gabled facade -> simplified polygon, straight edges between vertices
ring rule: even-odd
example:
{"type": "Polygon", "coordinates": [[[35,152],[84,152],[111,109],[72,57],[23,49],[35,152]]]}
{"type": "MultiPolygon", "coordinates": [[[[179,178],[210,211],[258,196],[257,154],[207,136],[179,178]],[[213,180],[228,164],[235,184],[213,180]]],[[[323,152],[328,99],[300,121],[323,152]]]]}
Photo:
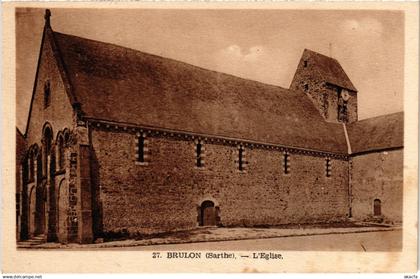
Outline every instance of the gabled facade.
{"type": "Polygon", "coordinates": [[[357,121],[357,92],[337,61],[305,49],[290,90],[207,70],[184,63],[109,44],[55,32],[50,27],[50,12],[47,11],[35,83],[25,137],[27,152],[21,166],[22,171],[20,235],[22,239],[40,235],[49,241],[90,243],[97,238],[129,236],[194,228],[200,226],[248,226],[345,221],[354,216],[359,220],[379,220],[389,222],[401,222],[402,197],[393,195],[402,191],[402,114],[376,121],[357,121]],[[358,143],[363,136],[356,131],[363,130],[377,136],[381,145],[353,154],[351,146],[358,143]],[[388,180],[392,186],[374,190],[378,187],[370,177],[369,168],[381,166],[383,177],[394,176],[388,180]],[[393,134],[393,140],[385,141],[377,132],[386,126],[393,134]],[[301,85],[312,83],[320,89],[302,92],[301,85]],[[384,209],[378,215],[378,199],[384,209]],[[370,165],[361,158],[372,156],[370,165]],[[384,152],[395,154],[387,157],[384,152]]]}

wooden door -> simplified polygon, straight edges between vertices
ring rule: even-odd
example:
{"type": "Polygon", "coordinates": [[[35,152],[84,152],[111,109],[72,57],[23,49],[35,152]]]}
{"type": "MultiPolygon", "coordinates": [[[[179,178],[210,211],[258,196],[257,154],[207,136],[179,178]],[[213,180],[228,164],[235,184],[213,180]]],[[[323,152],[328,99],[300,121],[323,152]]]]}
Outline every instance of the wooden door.
{"type": "Polygon", "coordinates": [[[374,216],[380,216],[381,214],[381,201],[379,199],[375,199],[374,202],[374,216]]]}
{"type": "Polygon", "coordinates": [[[216,224],[215,212],[215,208],[213,207],[208,207],[204,209],[203,220],[203,225],[206,226],[215,226],[216,224]]]}
{"type": "Polygon", "coordinates": [[[210,201],[206,201],[202,203],[201,208],[201,225],[204,226],[215,226],[216,224],[216,210],[214,206],[214,203],[210,201]]]}

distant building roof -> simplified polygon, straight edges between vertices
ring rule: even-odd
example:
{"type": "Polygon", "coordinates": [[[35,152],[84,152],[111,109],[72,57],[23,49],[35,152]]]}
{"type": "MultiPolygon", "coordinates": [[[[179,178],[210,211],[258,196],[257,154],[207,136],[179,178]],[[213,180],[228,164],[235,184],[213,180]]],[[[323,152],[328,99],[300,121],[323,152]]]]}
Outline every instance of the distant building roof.
{"type": "Polygon", "coordinates": [[[404,116],[403,112],[400,112],[366,119],[352,123],[347,126],[352,153],[356,153],[392,148],[396,148],[403,147],[404,129],[404,116]]]}
{"type": "MultiPolygon", "coordinates": [[[[55,32],[54,36],[76,99],[81,105],[82,111],[86,117],[200,133],[231,137],[329,152],[346,153],[347,149],[342,124],[329,123],[324,120],[307,96],[301,93],[270,85],[204,69],[181,62],[114,45],[55,32]]],[[[338,81],[344,82],[345,72],[331,61],[320,56],[327,64],[323,73],[330,69],[339,75],[338,81]]]]}
{"type": "Polygon", "coordinates": [[[309,58],[315,62],[311,63],[315,69],[321,76],[326,82],[348,89],[352,91],[357,91],[357,90],[352,83],[338,61],[335,59],[307,49],[305,49],[303,55],[305,57],[309,58]]]}

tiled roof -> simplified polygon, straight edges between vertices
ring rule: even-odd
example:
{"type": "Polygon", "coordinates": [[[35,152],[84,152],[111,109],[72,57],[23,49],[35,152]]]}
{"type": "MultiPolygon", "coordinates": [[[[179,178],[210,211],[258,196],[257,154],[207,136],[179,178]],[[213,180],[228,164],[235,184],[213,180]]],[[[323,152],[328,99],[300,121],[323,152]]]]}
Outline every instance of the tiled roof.
{"type": "Polygon", "coordinates": [[[58,48],[76,99],[81,105],[82,112],[86,117],[207,134],[252,140],[256,141],[329,152],[346,153],[347,149],[342,125],[325,122],[310,100],[302,93],[294,92],[283,88],[204,69],[181,62],[106,43],[54,32],[54,38],[58,48]]]}
{"type": "Polygon", "coordinates": [[[303,55],[306,58],[312,60],[311,64],[318,73],[319,73],[323,80],[334,85],[340,86],[340,87],[348,89],[352,91],[357,91],[357,90],[352,83],[338,61],[335,59],[307,49],[305,49],[303,55]]]}
{"type": "Polygon", "coordinates": [[[403,112],[396,113],[380,116],[359,121],[349,124],[347,127],[352,153],[357,153],[376,150],[380,150],[390,148],[394,148],[403,147],[404,129],[404,116],[403,112]]]}

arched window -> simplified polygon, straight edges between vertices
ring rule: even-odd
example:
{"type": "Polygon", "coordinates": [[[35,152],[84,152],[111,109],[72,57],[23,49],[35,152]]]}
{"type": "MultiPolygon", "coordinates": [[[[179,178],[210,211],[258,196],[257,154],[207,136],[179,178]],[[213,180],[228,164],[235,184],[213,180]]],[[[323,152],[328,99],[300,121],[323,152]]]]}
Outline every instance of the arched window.
{"type": "Polygon", "coordinates": [[[49,156],[51,152],[52,142],[52,131],[50,127],[48,126],[44,129],[43,142],[43,167],[42,165],[43,171],[43,175],[47,175],[48,165],[48,156],[49,156]]]}
{"type": "Polygon", "coordinates": [[[64,129],[63,134],[63,140],[64,144],[68,144],[69,142],[70,137],[70,133],[68,129],[66,129],[68,128],[64,129]]]}
{"type": "Polygon", "coordinates": [[[35,150],[31,149],[28,156],[29,172],[28,177],[29,181],[33,181],[34,179],[34,174],[35,176],[34,170],[35,160],[34,151],[35,150]]]}
{"type": "Polygon", "coordinates": [[[50,104],[51,100],[51,96],[50,83],[49,81],[46,81],[44,85],[44,108],[47,108],[50,104]]]}
{"type": "Polygon", "coordinates": [[[57,157],[58,169],[61,170],[64,168],[64,138],[62,134],[60,134],[57,139],[57,149],[58,147],[57,157]]]}
{"type": "Polygon", "coordinates": [[[379,199],[375,199],[374,202],[374,216],[380,216],[381,214],[381,200],[379,199]]]}
{"type": "Polygon", "coordinates": [[[41,149],[36,156],[36,162],[37,172],[36,170],[37,179],[41,179],[43,174],[43,161],[42,159],[43,149],[41,149]]]}
{"type": "Polygon", "coordinates": [[[30,182],[34,181],[36,173],[35,172],[35,168],[37,160],[38,152],[38,146],[35,144],[29,148],[27,159],[29,161],[27,162],[28,172],[28,181],[30,182]]]}

